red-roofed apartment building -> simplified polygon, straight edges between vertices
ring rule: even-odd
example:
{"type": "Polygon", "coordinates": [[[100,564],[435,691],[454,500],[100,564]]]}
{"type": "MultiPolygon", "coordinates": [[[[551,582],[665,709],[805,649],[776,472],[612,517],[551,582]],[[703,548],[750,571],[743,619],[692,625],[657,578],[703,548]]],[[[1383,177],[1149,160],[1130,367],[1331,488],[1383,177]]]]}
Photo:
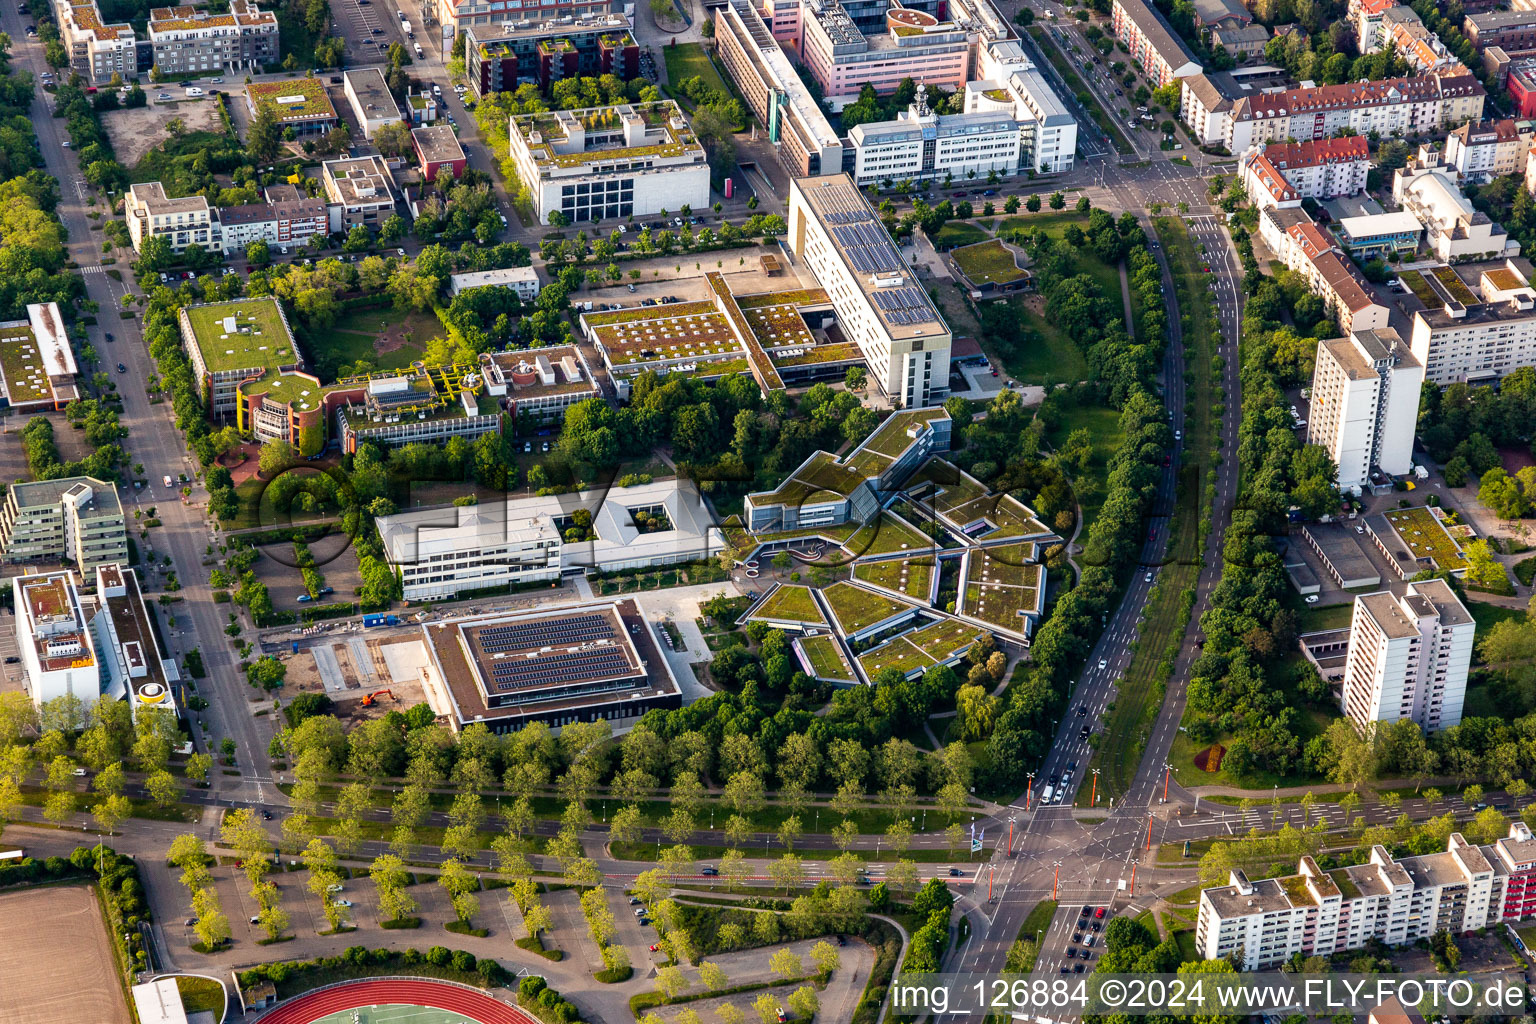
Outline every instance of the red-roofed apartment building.
{"type": "Polygon", "coordinates": [[[1322,140],[1309,140],[1297,143],[1274,143],[1245,152],[1240,160],[1241,179],[1251,200],[1258,206],[1299,206],[1304,198],[1327,199],[1356,193],[1364,188],[1371,164],[1368,142],[1364,136],[1347,136],[1322,140]]]}
{"type": "Polygon", "coordinates": [[[1309,289],[1323,299],[1331,314],[1337,317],[1344,335],[1356,331],[1383,329],[1388,326],[1389,309],[1380,303],[1335,242],[1299,208],[1265,208],[1260,213],[1260,236],[1286,267],[1296,272],[1307,282],[1309,289]]]}
{"type": "Polygon", "coordinates": [[[1463,125],[1447,134],[1445,163],[1457,172],[1459,179],[1464,182],[1483,182],[1498,177],[1522,172],[1525,156],[1536,139],[1536,122],[1526,120],[1498,119],[1463,125]]]}
{"type": "Polygon", "coordinates": [[[1481,119],[1486,93],[1476,77],[1459,65],[1413,77],[1305,88],[1240,97],[1234,101],[1231,117],[1226,127],[1226,146],[1236,154],[1262,142],[1290,139],[1326,139],[1344,128],[1360,136],[1376,130],[1381,136],[1422,134],[1438,128],[1481,119]]]}

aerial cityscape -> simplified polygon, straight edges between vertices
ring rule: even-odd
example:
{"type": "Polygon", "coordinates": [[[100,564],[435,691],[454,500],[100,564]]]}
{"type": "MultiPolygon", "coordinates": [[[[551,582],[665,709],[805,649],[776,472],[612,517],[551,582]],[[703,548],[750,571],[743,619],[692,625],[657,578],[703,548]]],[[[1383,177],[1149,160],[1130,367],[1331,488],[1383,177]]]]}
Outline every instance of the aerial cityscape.
{"type": "Polygon", "coordinates": [[[18,1024],[741,1024],[1249,1019],[1265,1023],[1532,1020],[1536,893],[1536,0],[195,0],[19,0],[0,9],[0,480],[0,869],[0,1023],[18,1024]],[[1333,976],[1394,981],[1340,1003],[1310,985],[1333,976]],[[1477,1008],[1410,987],[1475,991],[1477,1008]]]}

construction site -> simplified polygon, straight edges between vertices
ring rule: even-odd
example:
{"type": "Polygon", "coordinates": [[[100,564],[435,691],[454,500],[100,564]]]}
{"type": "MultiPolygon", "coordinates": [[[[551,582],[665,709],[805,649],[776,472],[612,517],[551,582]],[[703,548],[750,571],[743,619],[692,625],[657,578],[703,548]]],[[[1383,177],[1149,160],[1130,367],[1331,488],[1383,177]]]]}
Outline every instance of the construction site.
{"type": "Polygon", "coordinates": [[[421,680],[427,654],[419,634],[376,636],[355,633],[336,636],[322,636],[296,641],[299,650],[277,655],[286,665],[284,692],[290,698],[300,693],[323,693],[336,704],[335,714],[344,721],[358,721],[381,717],[391,710],[404,710],[426,700],[421,680]]]}

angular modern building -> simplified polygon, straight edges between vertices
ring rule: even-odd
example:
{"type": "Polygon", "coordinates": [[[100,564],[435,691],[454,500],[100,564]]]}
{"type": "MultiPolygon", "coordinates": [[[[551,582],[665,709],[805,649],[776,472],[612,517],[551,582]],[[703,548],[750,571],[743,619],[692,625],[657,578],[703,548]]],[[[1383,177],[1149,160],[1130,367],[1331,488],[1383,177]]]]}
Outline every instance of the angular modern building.
{"type": "Polygon", "coordinates": [[[113,484],[86,476],[12,484],[0,509],[0,556],[8,562],[43,561],[70,561],[83,573],[90,573],[100,564],[129,561],[125,515],[113,484]]]}
{"type": "Polygon", "coordinates": [[[1414,311],[1410,341],[1414,356],[1424,365],[1426,379],[1442,387],[1455,381],[1490,383],[1521,367],[1536,365],[1536,291],[1530,284],[1530,265],[1523,260],[1506,260],[1488,264],[1469,264],[1439,268],[1417,275],[1427,290],[1425,294],[1433,301],[1414,311]]]}
{"type": "Polygon", "coordinates": [[[896,407],[914,409],[941,403],[948,395],[951,331],[914,274],[903,264],[901,255],[850,176],[841,174],[795,179],[791,186],[787,241],[831,298],[842,334],[863,352],[874,382],[896,407]]]}
{"type": "Polygon", "coordinates": [[[1362,732],[1378,723],[1412,720],[1426,732],[1439,731],[1460,724],[1476,622],[1447,583],[1438,579],[1409,583],[1402,597],[1386,592],[1356,596],[1344,678],[1343,711],[1362,732]]]}
{"type": "Polygon", "coordinates": [[[14,600],[16,641],[28,691],[36,706],[61,696],[73,696],[89,705],[101,696],[101,671],[97,662],[94,639],[89,628],[90,606],[80,593],[74,572],[64,571],[14,577],[10,583],[14,600]]]}
{"type": "Polygon", "coordinates": [[[515,91],[519,84],[532,83],[547,91],[553,82],[570,77],[612,74],[626,81],[639,77],[639,47],[631,33],[628,19],[618,13],[580,18],[574,21],[532,22],[468,27],[465,52],[467,79],[477,99],[501,91],[515,91]]]}
{"type": "Polygon", "coordinates": [[[966,31],[952,21],[943,20],[925,11],[897,6],[890,7],[878,32],[862,32],[838,0],[804,0],[801,17],[801,54],[806,67],[822,87],[826,100],[835,111],[856,100],[866,83],[883,96],[894,92],[904,79],[953,91],[964,88],[972,62],[972,44],[966,31]]]}
{"type": "Polygon", "coordinates": [[[344,232],[359,224],[378,229],[395,210],[395,182],[385,161],[378,154],[356,157],[346,157],[322,162],[322,179],[327,199],[331,232],[344,232]]]}
{"type": "Polygon", "coordinates": [[[1393,476],[1405,476],[1412,468],[1412,453],[1424,368],[1394,329],[1359,330],[1346,337],[1319,342],[1312,381],[1307,441],[1325,449],[1338,467],[1338,485],[1341,490],[1359,492],[1369,484],[1374,470],[1393,476]]]}
{"type": "Polygon", "coordinates": [[[689,206],[702,210],[709,205],[710,172],[705,152],[675,100],[644,104],[632,104],[513,116],[509,129],[511,155],[522,182],[530,188],[539,222],[547,222],[551,213],[560,213],[571,223],[645,216],[689,206]]]}

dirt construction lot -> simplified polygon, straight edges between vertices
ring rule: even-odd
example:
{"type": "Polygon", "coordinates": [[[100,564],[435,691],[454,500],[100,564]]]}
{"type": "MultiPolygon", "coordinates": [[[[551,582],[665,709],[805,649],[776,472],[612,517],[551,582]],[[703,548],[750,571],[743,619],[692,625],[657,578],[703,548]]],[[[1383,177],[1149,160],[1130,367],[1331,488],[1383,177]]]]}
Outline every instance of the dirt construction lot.
{"type": "Polygon", "coordinates": [[[134,109],[120,109],[102,112],[101,118],[118,160],[126,167],[133,168],[152,147],[169,136],[165,129],[173,119],[180,118],[189,131],[223,131],[215,103],[208,98],[180,99],[183,89],[174,83],[163,87],[147,86],[149,102],[146,107],[134,109]],[[154,99],[162,90],[179,99],[169,102],[158,102],[154,99]]]}
{"type": "Polygon", "coordinates": [[[104,1024],[131,1024],[105,927],[92,891],[84,886],[43,888],[0,894],[0,979],[0,1020],[10,1024],[52,1024],[59,1021],[89,1021],[104,1024]]]}

